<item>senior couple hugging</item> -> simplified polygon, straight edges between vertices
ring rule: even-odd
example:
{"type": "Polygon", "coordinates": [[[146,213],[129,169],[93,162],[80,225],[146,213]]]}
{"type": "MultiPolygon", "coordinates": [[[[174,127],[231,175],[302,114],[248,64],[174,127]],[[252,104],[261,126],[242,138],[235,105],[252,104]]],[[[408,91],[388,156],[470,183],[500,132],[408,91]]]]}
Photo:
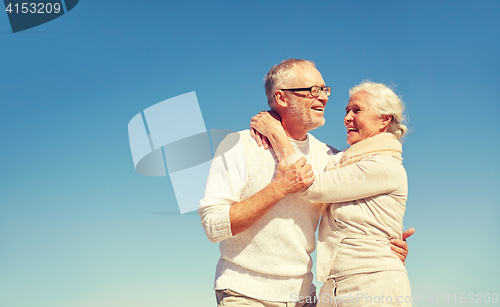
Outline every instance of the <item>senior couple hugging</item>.
{"type": "Polygon", "coordinates": [[[399,140],[407,130],[403,123],[403,106],[398,96],[385,85],[366,81],[351,89],[344,120],[349,148],[342,153],[319,141],[308,132],[324,124],[324,109],[331,91],[312,61],[297,59],[288,59],[271,68],[265,78],[265,89],[271,111],[260,113],[251,119],[251,129],[229,134],[219,146],[209,173],[204,197],[200,202],[199,214],[207,236],[213,242],[219,242],[221,255],[216,270],[215,285],[217,306],[293,306],[297,307],[328,306],[411,306],[411,290],[404,263],[409,249],[404,239],[414,233],[414,228],[403,232],[403,218],[407,196],[407,178],[402,162],[402,147],[399,140]],[[317,295],[313,281],[311,253],[315,250],[318,224],[316,272],[318,280],[325,283],[317,295]]]}

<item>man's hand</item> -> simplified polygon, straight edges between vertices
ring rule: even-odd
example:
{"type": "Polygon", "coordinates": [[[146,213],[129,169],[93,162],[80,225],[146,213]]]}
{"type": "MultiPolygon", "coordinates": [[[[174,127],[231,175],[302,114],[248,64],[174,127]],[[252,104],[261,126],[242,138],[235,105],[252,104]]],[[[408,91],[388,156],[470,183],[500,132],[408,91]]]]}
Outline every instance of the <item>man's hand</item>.
{"type": "Polygon", "coordinates": [[[401,260],[403,264],[405,264],[406,256],[407,258],[409,248],[407,244],[406,239],[415,233],[415,228],[411,228],[403,232],[403,240],[399,240],[395,239],[390,240],[390,246],[393,254],[395,254],[401,260]]]}
{"type": "Polygon", "coordinates": [[[279,195],[283,195],[284,196],[301,191],[309,186],[314,182],[315,178],[311,165],[307,164],[307,160],[302,156],[298,161],[291,165],[287,165],[287,161],[288,155],[286,149],[283,150],[280,160],[279,158],[278,171],[274,179],[275,185],[279,195]]]}
{"type": "Polygon", "coordinates": [[[250,227],[255,223],[263,216],[286,195],[300,191],[314,182],[314,175],[312,171],[311,165],[306,163],[304,156],[295,163],[291,165],[286,165],[287,155],[285,148],[278,167],[278,171],[274,180],[263,189],[249,198],[239,202],[235,203],[230,206],[229,214],[231,229],[231,234],[234,236],[242,232],[250,227]]]}

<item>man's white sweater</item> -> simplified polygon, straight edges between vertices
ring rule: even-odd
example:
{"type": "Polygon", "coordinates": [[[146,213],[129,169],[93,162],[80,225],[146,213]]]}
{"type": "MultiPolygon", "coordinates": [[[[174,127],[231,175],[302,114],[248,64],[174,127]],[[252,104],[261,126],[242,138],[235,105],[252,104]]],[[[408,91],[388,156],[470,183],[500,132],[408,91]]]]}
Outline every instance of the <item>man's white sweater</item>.
{"type": "MultiPolygon", "coordinates": [[[[295,195],[290,195],[282,199],[251,227],[235,236],[231,234],[229,211],[231,204],[247,199],[261,190],[272,181],[278,161],[273,149],[267,150],[257,146],[255,141],[251,137],[248,129],[227,136],[218,148],[210,170],[205,193],[205,197],[201,200],[199,213],[206,233],[211,241],[220,243],[221,256],[216,271],[215,290],[230,289],[250,297],[272,301],[290,301],[293,297],[309,295],[312,290],[312,261],[310,255],[315,250],[315,233],[321,215],[313,204],[295,195]]],[[[305,141],[290,140],[295,151],[305,156],[316,174],[324,171],[329,160],[337,158],[331,148],[315,139],[311,134],[305,141]]]]}

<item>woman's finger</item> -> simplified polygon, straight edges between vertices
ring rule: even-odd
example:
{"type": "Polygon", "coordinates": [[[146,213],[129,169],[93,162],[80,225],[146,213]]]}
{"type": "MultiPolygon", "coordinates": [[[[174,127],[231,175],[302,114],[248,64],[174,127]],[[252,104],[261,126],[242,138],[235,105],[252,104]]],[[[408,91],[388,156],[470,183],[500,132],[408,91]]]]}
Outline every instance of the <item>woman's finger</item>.
{"type": "Polygon", "coordinates": [[[268,138],[266,136],[262,136],[262,141],[264,146],[265,147],[263,148],[267,150],[270,146],[271,148],[268,138]]]}
{"type": "Polygon", "coordinates": [[[254,139],[256,142],[259,148],[262,144],[261,136],[259,132],[253,128],[251,128],[251,134],[254,139]]]}

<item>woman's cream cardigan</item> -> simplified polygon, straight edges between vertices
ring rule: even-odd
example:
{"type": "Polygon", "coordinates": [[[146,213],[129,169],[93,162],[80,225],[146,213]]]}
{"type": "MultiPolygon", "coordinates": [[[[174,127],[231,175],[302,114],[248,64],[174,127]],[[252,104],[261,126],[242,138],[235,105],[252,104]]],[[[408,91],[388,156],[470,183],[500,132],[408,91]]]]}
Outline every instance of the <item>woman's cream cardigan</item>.
{"type": "Polygon", "coordinates": [[[330,166],[326,172],[317,175],[315,182],[303,193],[307,199],[316,202],[332,204],[324,211],[319,229],[317,253],[317,276],[319,281],[325,281],[329,278],[361,273],[367,273],[388,270],[407,271],[397,256],[391,253],[388,241],[393,238],[402,239],[403,219],[407,197],[407,177],[401,159],[402,146],[392,133],[382,133],[356,143],[344,152],[340,162],[330,166]]]}

